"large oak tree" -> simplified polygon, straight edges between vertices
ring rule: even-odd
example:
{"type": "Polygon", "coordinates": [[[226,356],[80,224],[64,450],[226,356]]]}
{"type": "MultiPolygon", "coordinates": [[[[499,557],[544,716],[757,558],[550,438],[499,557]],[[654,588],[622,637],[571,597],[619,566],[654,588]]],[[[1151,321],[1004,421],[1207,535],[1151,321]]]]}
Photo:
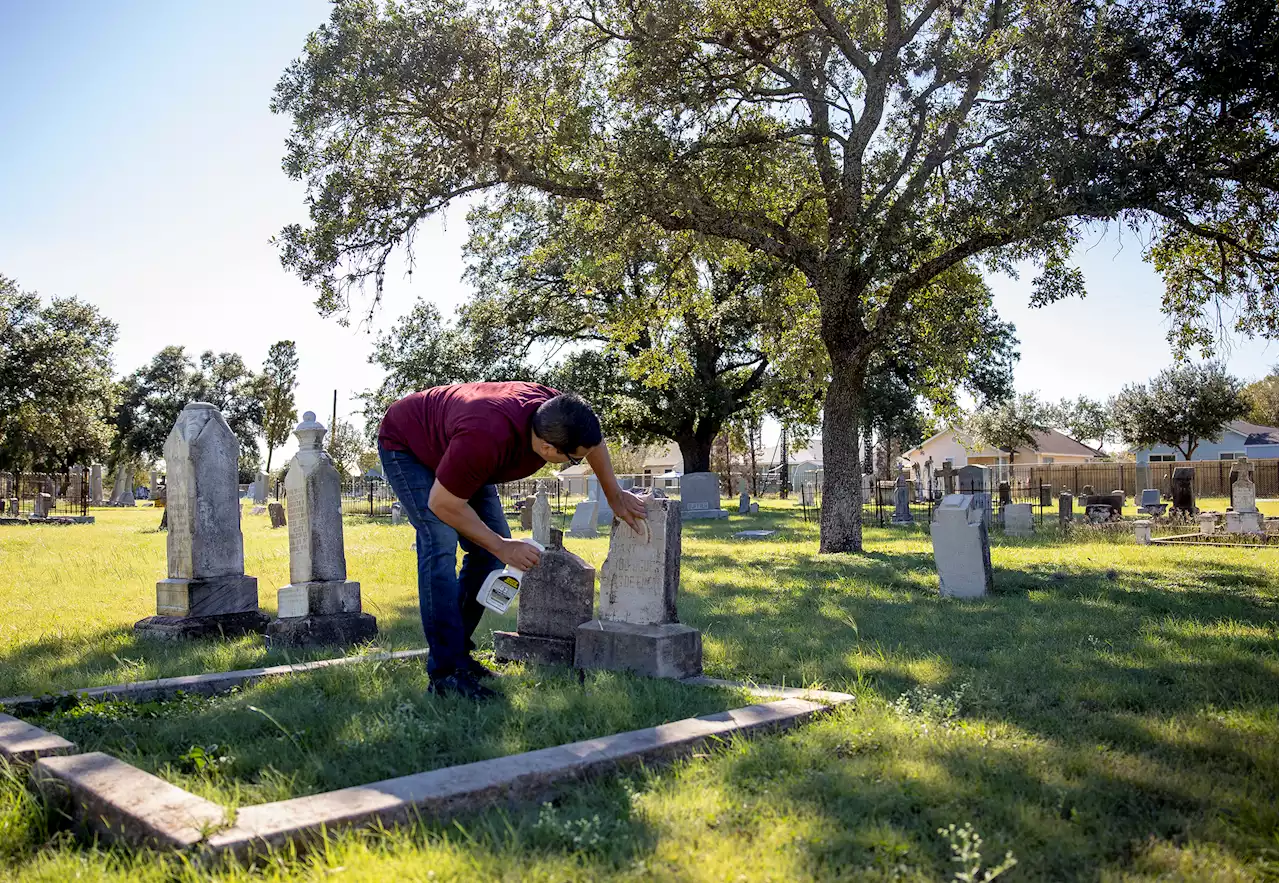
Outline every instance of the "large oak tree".
{"type": "Polygon", "coordinates": [[[821,548],[833,552],[861,549],[858,433],[867,365],[902,329],[931,280],[976,257],[997,269],[1029,257],[1043,263],[1036,302],[1083,293],[1083,279],[1066,260],[1085,223],[1106,219],[1158,227],[1151,257],[1170,281],[1168,311],[1191,330],[1217,298],[1241,305],[1245,330],[1274,334],[1276,31],[1274,11],[1244,0],[632,0],[473,0],[340,0],[278,85],[274,106],[294,119],[284,168],[307,183],[311,221],[281,233],[282,261],[319,289],[322,310],[339,310],[367,279],[379,286],[390,255],[411,241],[421,222],[459,197],[494,189],[526,188],[562,199],[600,204],[616,215],[737,242],[803,274],[819,301],[819,332],[832,369],[824,406],[824,499],[821,548]]]}

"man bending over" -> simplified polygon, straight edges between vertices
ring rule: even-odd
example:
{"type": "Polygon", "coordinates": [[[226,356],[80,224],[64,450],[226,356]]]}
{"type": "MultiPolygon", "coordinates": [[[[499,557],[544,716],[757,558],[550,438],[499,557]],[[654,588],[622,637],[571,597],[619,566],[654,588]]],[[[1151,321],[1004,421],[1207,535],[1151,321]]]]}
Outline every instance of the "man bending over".
{"type": "Polygon", "coordinates": [[[620,490],[596,415],[583,399],[533,382],[461,383],[413,393],[391,404],[379,427],[378,448],[385,475],[417,533],[419,605],[429,652],[427,664],[431,693],[456,693],[472,699],[486,699],[495,694],[478,680],[494,673],[470,656],[475,647],[471,639],[484,611],[476,596],[486,575],[504,563],[525,571],[539,562],[539,553],[532,545],[512,539],[495,484],[529,477],[547,463],[578,463],[585,459],[590,464],[615,515],[638,531],[646,510],[642,501],[620,490]],[[460,574],[456,568],[457,546],[465,552],[460,574]]]}

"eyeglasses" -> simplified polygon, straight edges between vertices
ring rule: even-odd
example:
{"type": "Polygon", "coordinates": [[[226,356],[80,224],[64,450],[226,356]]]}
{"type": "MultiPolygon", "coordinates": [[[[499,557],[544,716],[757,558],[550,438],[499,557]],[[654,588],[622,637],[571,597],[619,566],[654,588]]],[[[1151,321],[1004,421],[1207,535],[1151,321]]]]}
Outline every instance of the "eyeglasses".
{"type": "Polygon", "coordinates": [[[563,451],[561,451],[567,459],[569,464],[573,466],[579,465],[582,462],[583,458],[576,458],[563,451]]]}

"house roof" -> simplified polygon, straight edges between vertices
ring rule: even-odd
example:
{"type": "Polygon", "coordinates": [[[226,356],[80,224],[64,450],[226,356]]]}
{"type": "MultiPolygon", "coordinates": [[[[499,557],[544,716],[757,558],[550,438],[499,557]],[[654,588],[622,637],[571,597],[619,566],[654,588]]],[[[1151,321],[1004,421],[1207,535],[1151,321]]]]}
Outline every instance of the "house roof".
{"type": "Polygon", "coordinates": [[[1264,426],[1243,421],[1238,419],[1227,424],[1228,428],[1244,436],[1246,445],[1264,445],[1280,443],[1280,428],[1264,426]]]}
{"type": "MultiPolygon", "coordinates": [[[[1036,453],[1051,455],[1072,455],[1094,457],[1100,456],[1098,451],[1054,429],[1033,432],[1037,445],[1036,449],[1026,446],[1019,447],[1014,455],[1026,455],[1036,453]]],[[[918,452],[923,453],[923,449],[933,441],[943,436],[958,432],[954,428],[948,427],[930,437],[911,450],[904,452],[904,457],[918,452]]],[[[981,455],[982,451],[973,451],[974,454],[981,455]]]]}

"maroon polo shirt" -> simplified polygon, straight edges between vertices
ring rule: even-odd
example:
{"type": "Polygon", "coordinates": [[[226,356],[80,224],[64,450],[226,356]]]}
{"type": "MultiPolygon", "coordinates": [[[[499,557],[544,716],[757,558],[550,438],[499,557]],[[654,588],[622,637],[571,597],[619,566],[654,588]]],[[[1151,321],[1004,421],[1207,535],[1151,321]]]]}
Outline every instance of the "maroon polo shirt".
{"type": "Polygon", "coordinates": [[[408,395],[392,404],[381,422],[378,437],[383,449],[408,452],[434,472],[437,480],[454,496],[470,500],[484,485],[530,477],[546,463],[531,447],[533,415],[541,404],[561,393],[544,385],[522,382],[481,382],[437,387],[408,395]]]}

